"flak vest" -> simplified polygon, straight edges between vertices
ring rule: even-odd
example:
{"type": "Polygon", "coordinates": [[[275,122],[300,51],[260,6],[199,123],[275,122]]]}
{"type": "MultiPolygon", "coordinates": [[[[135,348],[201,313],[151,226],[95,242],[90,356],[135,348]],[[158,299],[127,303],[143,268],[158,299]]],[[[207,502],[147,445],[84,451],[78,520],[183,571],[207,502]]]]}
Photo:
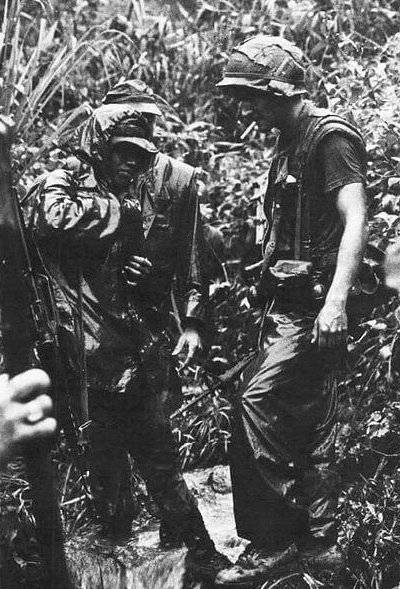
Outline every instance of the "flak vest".
{"type": "MultiPolygon", "coordinates": [[[[305,108],[301,114],[298,128],[296,134],[296,148],[294,154],[291,158],[291,169],[296,180],[296,221],[294,241],[294,259],[313,262],[315,266],[321,269],[328,265],[333,267],[336,263],[337,251],[320,256],[313,246],[310,224],[310,195],[317,191],[318,185],[318,170],[312,165],[316,157],[318,146],[329,134],[338,133],[347,138],[354,144],[359,152],[365,167],[366,153],[364,141],[358,130],[350,123],[340,116],[332,114],[328,110],[318,108],[306,103],[305,108]]],[[[276,247],[279,230],[280,212],[279,202],[282,196],[272,183],[270,178],[264,201],[264,210],[269,223],[269,227],[264,240],[264,271],[268,266],[276,247]]]]}

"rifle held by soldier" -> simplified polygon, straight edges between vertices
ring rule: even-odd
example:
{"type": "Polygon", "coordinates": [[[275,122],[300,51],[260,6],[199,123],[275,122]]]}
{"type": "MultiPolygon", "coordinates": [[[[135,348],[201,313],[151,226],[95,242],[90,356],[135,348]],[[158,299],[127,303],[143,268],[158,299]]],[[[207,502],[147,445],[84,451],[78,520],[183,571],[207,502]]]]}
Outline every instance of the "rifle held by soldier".
{"type": "MultiPolygon", "coordinates": [[[[51,396],[57,413],[60,396],[61,374],[58,354],[57,323],[51,295],[51,288],[44,269],[40,264],[40,258],[36,251],[27,244],[24,226],[17,198],[13,190],[10,153],[12,134],[12,121],[0,116],[0,301],[1,327],[5,369],[11,376],[33,367],[41,367],[49,374],[52,384],[51,396]]],[[[39,440],[25,446],[24,451],[27,473],[31,486],[33,510],[37,526],[37,533],[46,581],[46,589],[71,589],[65,558],[62,527],[50,454],[50,446],[47,441],[39,440]]]]}

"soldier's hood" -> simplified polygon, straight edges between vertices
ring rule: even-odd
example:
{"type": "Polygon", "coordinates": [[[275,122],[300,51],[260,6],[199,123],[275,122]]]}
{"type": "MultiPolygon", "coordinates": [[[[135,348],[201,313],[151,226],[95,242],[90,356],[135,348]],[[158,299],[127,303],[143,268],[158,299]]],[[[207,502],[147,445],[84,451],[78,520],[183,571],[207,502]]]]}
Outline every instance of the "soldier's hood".
{"type": "Polygon", "coordinates": [[[153,92],[149,86],[140,80],[130,79],[117,84],[109,90],[103,100],[103,104],[125,104],[127,103],[133,105],[138,112],[149,114],[157,116],[161,116],[162,112],[159,107],[160,104],[166,105],[164,100],[153,92]]]}
{"type": "Polygon", "coordinates": [[[130,142],[151,154],[156,154],[158,151],[152,140],[152,129],[146,117],[141,113],[136,110],[132,104],[104,104],[93,111],[82,132],[80,144],[80,153],[81,157],[93,165],[106,164],[106,166],[110,156],[111,139],[130,142]]]}

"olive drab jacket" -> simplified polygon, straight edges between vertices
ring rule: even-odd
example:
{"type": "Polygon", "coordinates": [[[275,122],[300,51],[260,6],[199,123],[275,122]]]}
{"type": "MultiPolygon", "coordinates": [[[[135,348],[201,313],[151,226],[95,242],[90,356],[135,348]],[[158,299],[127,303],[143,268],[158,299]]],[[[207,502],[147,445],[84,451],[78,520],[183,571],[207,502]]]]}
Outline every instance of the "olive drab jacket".
{"type": "MultiPolygon", "coordinates": [[[[61,324],[72,366],[79,367],[82,362],[79,342],[83,341],[89,371],[98,376],[99,384],[109,381],[110,387],[119,386],[124,379],[124,370],[141,348],[147,346],[149,331],[151,342],[164,330],[169,321],[170,297],[173,280],[181,302],[181,315],[183,326],[193,321],[198,327],[204,321],[207,299],[207,286],[203,271],[204,243],[198,200],[195,169],[165,155],[157,154],[151,174],[144,178],[132,195],[127,195],[122,202],[101,182],[97,181],[92,172],[73,172],[62,169],[51,172],[37,181],[26,198],[24,209],[28,229],[38,246],[54,284],[61,324]],[[139,230],[135,210],[139,198],[141,210],[140,229],[143,233],[138,254],[146,256],[153,264],[151,275],[134,288],[127,288],[121,274],[122,266],[132,241],[139,230]],[[110,376],[104,376],[105,365],[110,376]]],[[[150,363],[159,366],[156,386],[168,387],[169,368],[162,368],[169,360],[170,354],[164,345],[159,345],[160,355],[150,363]]]]}

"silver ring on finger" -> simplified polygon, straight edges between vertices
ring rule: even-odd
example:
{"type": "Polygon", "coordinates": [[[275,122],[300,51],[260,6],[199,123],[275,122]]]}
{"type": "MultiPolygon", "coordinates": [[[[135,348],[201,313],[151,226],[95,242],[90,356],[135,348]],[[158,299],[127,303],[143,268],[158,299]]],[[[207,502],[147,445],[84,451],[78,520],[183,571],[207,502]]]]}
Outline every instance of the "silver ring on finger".
{"type": "Polygon", "coordinates": [[[32,412],[26,416],[25,421],[28,423],[33,425],[37,423],[42,420],[43,416],[42,412],[40,411],[34,411],[32,412]]]}

